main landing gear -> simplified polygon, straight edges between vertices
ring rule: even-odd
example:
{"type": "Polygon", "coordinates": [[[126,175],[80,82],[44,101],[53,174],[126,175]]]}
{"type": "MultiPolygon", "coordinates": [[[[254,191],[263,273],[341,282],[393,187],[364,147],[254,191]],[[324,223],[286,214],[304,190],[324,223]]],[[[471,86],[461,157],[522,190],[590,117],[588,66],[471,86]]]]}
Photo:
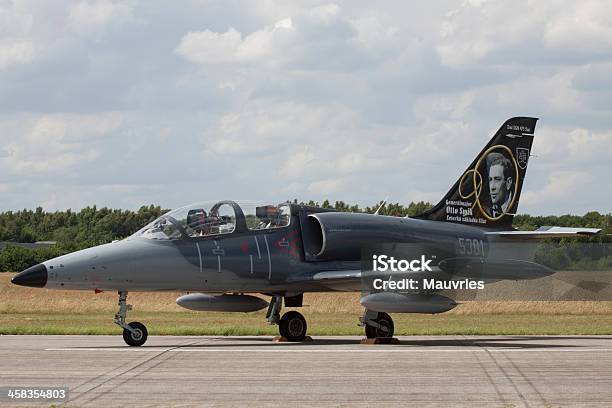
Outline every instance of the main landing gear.
{"type": "Polygon", "coordinates": [[[394,332],[394,324],[392,318],[387,313],[371,311],[366,309],[363,316],[360,319],[360,325],[365,327],[365,334],[368,339],[378,339],[379,342],[385,344],[391,342],[394,332]]]}
{"type": "Polygon", "coordinates": [[[271,299],[267,313],[266,318],[270,324],[279,324],[279,334],[290,342],[298,342],[302,341],[306,338],[307,328],[307,324],[305,319],[302,314],[296,311],[289,311],[280,318],[280,311],[282,307],[282,303],[283,297],[279,295],[275,295],[271,299]]]}
{"type": "Polygon", "coordinates": [[[127,291],[119,291],[119,303],[118,301],[119,309],[114,318],[114,323],[123,328],[123,340],[130,346],[141,346],[146,342],[148,335],[146,327],[139,322],[133,322],[126,324],[125,322],[127,311],[132,310],[132,305],[127,304],[127,291]]]}

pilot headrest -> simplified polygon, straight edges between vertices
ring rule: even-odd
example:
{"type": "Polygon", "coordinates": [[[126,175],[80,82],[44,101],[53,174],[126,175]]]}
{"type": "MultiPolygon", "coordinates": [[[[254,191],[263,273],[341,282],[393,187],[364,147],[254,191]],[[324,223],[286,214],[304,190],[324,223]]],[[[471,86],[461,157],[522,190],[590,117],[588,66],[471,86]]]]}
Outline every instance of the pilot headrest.
{"type": "Polygon", "coordinates": [[[278,215],[279,211],[277,210],[279,209],[272,205],[265,205],[267,206],[262,206],[256,207],[256,216],[261,219],[265,219],[273,217],[278,215]]]}
{"type": "Polygon", "coordinates": [[[192,209],[188,211],[187,220],[187,222],[190,223],[196,220],[207,217],[206,216],[206,211],[202,209],[192,209]]]}

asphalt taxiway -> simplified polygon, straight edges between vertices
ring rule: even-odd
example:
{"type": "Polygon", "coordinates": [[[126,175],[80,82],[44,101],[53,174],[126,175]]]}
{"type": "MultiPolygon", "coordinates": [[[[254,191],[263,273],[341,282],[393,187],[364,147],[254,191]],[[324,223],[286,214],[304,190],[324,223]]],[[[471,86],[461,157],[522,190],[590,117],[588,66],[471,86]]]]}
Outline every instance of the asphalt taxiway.
{"type": "MultiPolygon", "coordinates": [[[[400,337],[400,345],[361,345],[358,337],[315,337],[313,342],[297,344],[273,343],[270,337],[192,337],[152,336],[142,348],[127,347],[120,336],[0,336],[0,386],[48,386],[69,387],[70,399],[64,406],[208,406],[231,405],[313,406],[330,405],[359,406],[426,406],[506,407],[612,406],[612,336],[431,336],[400,337]]],[[[14,406],[37,405],[30,402],[14,406]]]]}

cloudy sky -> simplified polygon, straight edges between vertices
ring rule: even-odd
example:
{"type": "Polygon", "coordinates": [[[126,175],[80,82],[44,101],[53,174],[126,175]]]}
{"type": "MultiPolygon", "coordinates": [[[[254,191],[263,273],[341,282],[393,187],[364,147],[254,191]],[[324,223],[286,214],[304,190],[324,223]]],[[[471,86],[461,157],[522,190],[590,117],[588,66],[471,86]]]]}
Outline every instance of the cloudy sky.
{"type": "Polygon", "coordinates": [[[612,212],[612,8],[607,1],[357,1],[343,2],[262,0],[184,1],[0,1],[0,211],[24,208],[78,209],[91,204],[133,209],[149,202],[172,208],[194,201],[219,199],[340,200],[369,205],[386,197],[391,201],[439,200],[506,118],[522,115],[540,117],[519,211],[534,214],[584,213],[589,210],[612,212]]]}

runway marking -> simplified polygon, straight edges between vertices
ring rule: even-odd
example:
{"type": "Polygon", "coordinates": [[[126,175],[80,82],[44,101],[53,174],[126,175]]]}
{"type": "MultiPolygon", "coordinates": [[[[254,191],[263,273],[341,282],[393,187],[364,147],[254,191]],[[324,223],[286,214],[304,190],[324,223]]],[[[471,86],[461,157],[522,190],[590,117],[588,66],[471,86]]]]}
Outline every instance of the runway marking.
{"type": "Polygon", "coordinates": [[[499,352],[561,352],[611,352],[610,348],[572,349],[559,348],[555,349],[473,349],[460,349],[462,350],[448,349],[414,348],[408,349],[369,350],[361,349],[350,350],[316,349],[311,350],[307,349],[288,349],[284,348],[274,349],[237,349],[217,348],[196,349],[182,348],[136,348],[132,347],[118,348],[98,348],[93,347],[89,348],[46,348],[45,351],[97,351],[120,352],[219,352],[223,353],[227,352],[232,353],[292,353],[417,353],[421,353],[425,351],[438,352],[461,353],[469,353],[478,352],[485,353],[490,352],[494,353],[499,352]]]}
{"type": "MultiPolygon", "coordinates": [[[[68,401],[61,404],[62,407],[69,403],[73,405],[75,400],[81,400],[86,397],[86,404],[91,403],[107,392],[100,392],[104,386],[116,380],[121,381],[118,385],[124,384],[127,380],[120,380],[121,377],[144,367],[144,371],[136,374],[137,375],[152,368],[157,366],[169,358],[171,354],[169,352],[178,347],[191,346],[202,342],[202,340],[168,348],[157,348],[161,351],[153,356],[147,357],[142,361],[137,361],[135,365],[133,361],[127,361],[118,367],[112,369],[105,374],[101,374],[92,379],[89,379],[83,383],[76,386],[72,391],[73,392],[82,387],[92,386],[86,390],[77,392],[76,396],[71,395],[68,401]],[[165,355],[167,356],[164,360],[155,362],[155,360],[165,355]],[[98,393],[90,396],[93,390],[98,390],[98,393]],[[153,366],[147,367],[147,364],[153,362],[153,366]],[[130,368],[124,369],[127,365],[130,368]],[[110,378],[106,378],[109,373],[110,378]]],[[[83,405],[83,402],[78,403],[83,405]]]]}

